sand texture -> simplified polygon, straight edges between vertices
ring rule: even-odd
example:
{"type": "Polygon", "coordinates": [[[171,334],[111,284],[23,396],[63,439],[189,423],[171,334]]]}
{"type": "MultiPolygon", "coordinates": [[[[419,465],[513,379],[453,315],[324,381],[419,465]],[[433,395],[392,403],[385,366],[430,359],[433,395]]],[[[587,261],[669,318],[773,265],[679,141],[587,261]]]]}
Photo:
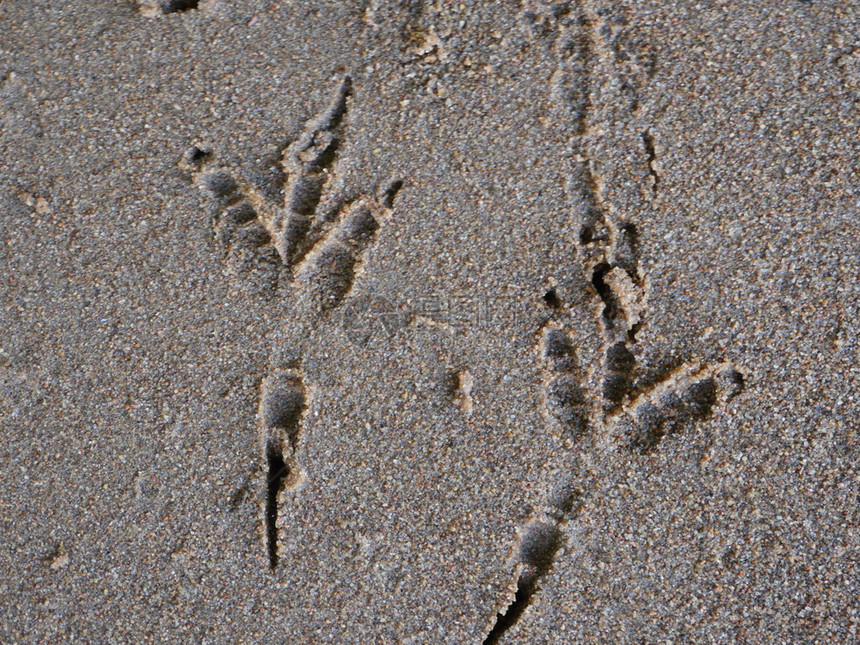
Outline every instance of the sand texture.
{"type": "Polygon", "coordinates": [[[523,2],[224,0],[8,0],[0,9],[0,643],[399,643],[426,644],[737,643],[856,643],[860,638],[859,389],[860,373],[860,4],[854,0],[620,1],[523,2]]]}

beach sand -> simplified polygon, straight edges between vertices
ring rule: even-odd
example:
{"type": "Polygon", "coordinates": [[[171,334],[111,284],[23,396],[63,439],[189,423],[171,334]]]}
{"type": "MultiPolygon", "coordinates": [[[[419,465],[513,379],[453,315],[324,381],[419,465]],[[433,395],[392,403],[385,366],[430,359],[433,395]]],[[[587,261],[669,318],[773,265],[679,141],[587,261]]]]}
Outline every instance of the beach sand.
{"type": "Polygon", "coordinates": [[[849,643],[858,641],[858,367],[860,6],[852,1],[632,2],[307,2],[264,0],[91,0],[0,3],[0,430],[0,640],[6,643],[110,642],[375,643],[849,643]]]}

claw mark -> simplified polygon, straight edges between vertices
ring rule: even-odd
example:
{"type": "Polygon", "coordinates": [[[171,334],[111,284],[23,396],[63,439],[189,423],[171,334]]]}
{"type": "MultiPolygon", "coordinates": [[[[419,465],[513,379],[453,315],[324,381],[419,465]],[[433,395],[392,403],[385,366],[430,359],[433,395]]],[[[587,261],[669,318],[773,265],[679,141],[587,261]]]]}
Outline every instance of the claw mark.
{"type": "Polygon", "coordinates": [[[617,317],[619,310],[619,306],[614,292],[610,286],[606,283],[605,277],[613,269],[609,263],[603,262],[593,267],[591,281],[598,295],[604,303],[602,314],[606,325],[611,325],[613,320],[617,317]]]}
{"type": "Polygon", "coordinates": [[[138,0],[138,9],[141,14],[150,17],[156,16],[162,14],[166,14],[182,12],[198,8],[201,0],[138,0]]]}
{"type": "Polygon", "coordinates": [[[197,145],[193,145],[186,150],[179,164],[181,169],[192,172],[196,172],[206,161],[210,159],[212,153],[210,149],[206,147],[201,147],[197,145]]]}
{"type": "Polygon", "coordinates": [[[259,412],[267,473],[267,486],[264,510],[267,546],[271,569],[276,569],[279,555],[278,522],[278,499],[284,488],[295,488],[302,479],[296,461],[296,453],[300,436],[302,416],[306,407],[306,392],[301,374],[295,369],[277,372],[264,381],[261,392],[259,412]]]}
{"type": "Polygon", "coordinates": [[[647,157],[647,161],[649,169],[649,173],[652,179],[652,194],[656,195],[660,181],[660,178],[655,167],[656,155],[653,138],[649,130],[641,132],[642,141],[647,157]]]}
{"type": "Polygon", "coordinates": [[[561,533],[558,526],[558,522],[548,517],[532,522],[526,529],[520,543],[517,563],[518,574],[514,599],[505,610],[498,614],[497,620],[484,640],[484,645],[494,645],[507,630],[517,622],[529,604],[541,578],[551,567],[561,542],[561,533]]]}
{"type": "Polygon", "coordinates": [[[266,535],[270,566],[273,571],[277,568],[279,556],[278,519],[278,498],[283,487],[283,483],[289,471],[283,457],[283,451],[278,445],[271,443],[266,446],[267,478],[267,486],[265,508],[266,535]]]}
{"type": "Polygon", "coordinates": [[[568,482],[556,489],[550,494],[547,507],[535,518],[533,518],[521,533],[515,559],[516,587],[513,599],[505,609],[497,614],[496,620],[484,640],[482,645],[495,645],[504,633],[517,622],[531,602],[533,596],[537,590],[540,581],[553,566],[557,553],[562,546],[563,540],[562,528],[578,510],[577,503],[582,493],[568,482]]]}
{"type": "Polygon", "coordinates": [[[549,307],[553,309],[558,309],[562,307],[562,303],[555,288],[551,287],[546,291],[542,297],[543,302],[549,307]]]}
{"type": "Polygon", "coordinates": [[[398,193],[403,188],[403,181],[398,179],[391,182],[385,190],[382,196],[382,205],[387,209],[391,209],[394,207],[394,203],[398,193]]]}

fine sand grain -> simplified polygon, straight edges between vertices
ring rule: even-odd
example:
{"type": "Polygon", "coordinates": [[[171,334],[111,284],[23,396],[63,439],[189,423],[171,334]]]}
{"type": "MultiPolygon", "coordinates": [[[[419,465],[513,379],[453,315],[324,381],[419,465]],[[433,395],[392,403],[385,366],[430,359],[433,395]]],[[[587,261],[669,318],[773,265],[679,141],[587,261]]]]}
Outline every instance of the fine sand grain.
{"type": "Polygon", "coordinates": [[[858,543],[858,318],[860,306],[860,7],[855,0],[540,2],[181,0],[0,1],[0,539],[0,640],[4,643],[118,642],[261,643],[856,643],[860,637],[858,543]]]}

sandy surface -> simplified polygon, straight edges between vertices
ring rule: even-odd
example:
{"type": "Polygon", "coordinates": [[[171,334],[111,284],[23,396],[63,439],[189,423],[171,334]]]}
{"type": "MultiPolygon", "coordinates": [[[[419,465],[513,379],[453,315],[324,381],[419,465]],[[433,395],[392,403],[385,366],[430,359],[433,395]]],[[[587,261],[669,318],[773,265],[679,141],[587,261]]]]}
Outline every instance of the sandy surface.
{"type": "Polygon", "coordinates": [[[5,643],[107,642],[494,643],[852,643],[860,638],[858,547],[858,399],[860,5],[850,0],[695,2],[356,2],[92,0],[91,2],[0,2],[0,429],[0,639],[5,643]]]}

